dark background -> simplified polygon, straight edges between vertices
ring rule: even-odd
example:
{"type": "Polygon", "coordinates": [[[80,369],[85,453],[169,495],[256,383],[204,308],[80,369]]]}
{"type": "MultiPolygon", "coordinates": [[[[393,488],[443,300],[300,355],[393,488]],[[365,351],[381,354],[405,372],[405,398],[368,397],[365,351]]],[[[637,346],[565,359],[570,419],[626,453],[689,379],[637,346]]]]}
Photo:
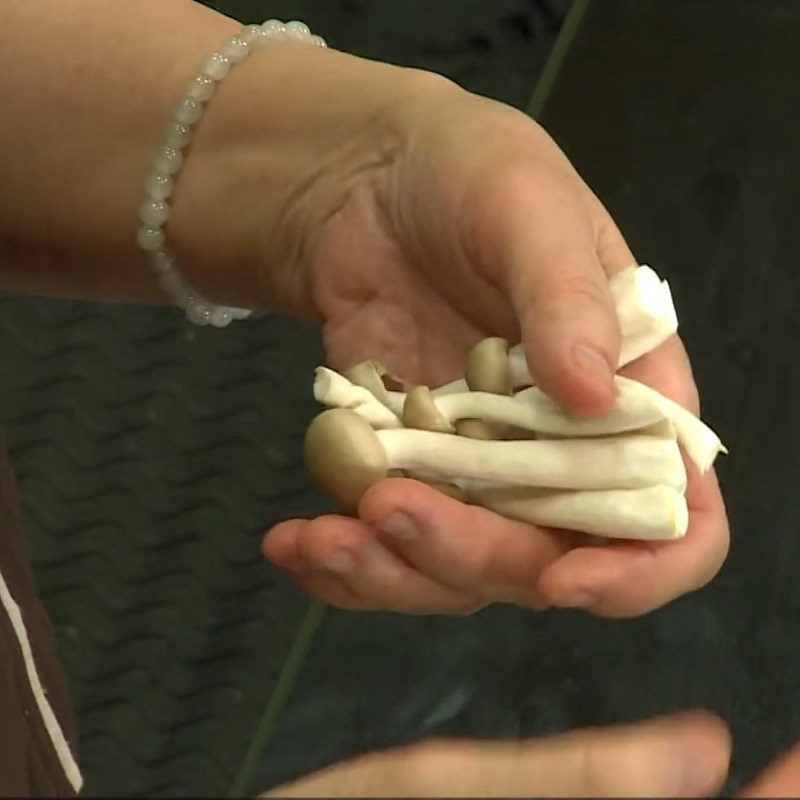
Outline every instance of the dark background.
{"type": "MultiPolygon", "coordinates": [[[[299,683],[260,761],[259,788],[364,749],[430,735],[525,736],[695,706],[716,710],[729,720],[735,733],[734,786],[800,736],[800,593],[797,579],[800,464],[798,278],[800,187],[800,54],[800,8],[794,0],[594,0],[542,119],[616,217],[639,257],[670,279],[704,399],[704,415],[733,450],[720,469],[731,514],[734,541],[729,561],[713,585],[642,619],[611,622],[568,612],[535,613],[498,606],[468,619],[420,618],[329,611],[300,673],[299,683]]],[[[0,405],[34,543],[37,579],[52,615],[81,721],[81,745],[89,795],[215,795],[227,790],[308,606],[305,599],[258,556],[260,532],[278,519],[327,509],[327,501],[308,488],[299,458],[304,427],[315,411],[310,389],[312,368],[323,359],[316,334],[277,316],[218,332],[192,329],[173,311],[0,297],[0,405]]],[[[302,18],[335,46],[358,54],[441,71],[471,89],[524,107],[568,5],[567,0],[284,0],[215,3],[247,23],[269,17],[302,18]]]]}

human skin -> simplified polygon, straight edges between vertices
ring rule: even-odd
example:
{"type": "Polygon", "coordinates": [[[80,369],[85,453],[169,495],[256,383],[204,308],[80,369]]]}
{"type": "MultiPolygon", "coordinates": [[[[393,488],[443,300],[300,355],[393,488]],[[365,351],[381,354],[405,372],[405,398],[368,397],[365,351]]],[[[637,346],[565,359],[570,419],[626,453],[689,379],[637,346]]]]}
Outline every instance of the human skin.
{"type": "MultiPolygon", "coordinates": [[[[731,738],[723,722],[707,713],[695,711],[672,714],[632,724],[579,730],[535,740],[496,742],[433,741],[364,756],[329,768],[270,791],[267,796],[294,797],[713,797],[721,790],[727,775],[731,749],[731,738]]],[[[736,795],[751,798],[797,797],[800,792],[800,745],[778,759],[736,795]]]]}

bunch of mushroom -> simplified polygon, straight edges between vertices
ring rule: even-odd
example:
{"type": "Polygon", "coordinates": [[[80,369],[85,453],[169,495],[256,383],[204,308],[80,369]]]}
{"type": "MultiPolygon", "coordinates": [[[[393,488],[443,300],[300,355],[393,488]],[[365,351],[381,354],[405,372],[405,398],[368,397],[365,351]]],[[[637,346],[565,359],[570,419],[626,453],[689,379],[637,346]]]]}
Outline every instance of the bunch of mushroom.
{"type": "MultiPolygon", "coordinates": [[[[610,538],[665,540],[680,538],[687,532],[688,512],[685,497],[687,477],[680,446],[701,472],[709,470],[719,452],[726,452],[717,435],[693,414],[646,385],[616,375],[617,400],[610,414],[600,418],[574,418],[533,385],[521,345],[511,348],[500,338],[487,338],[470,351],[465,379],[437,388],[415,386],[407,389],[378,362],[365,361],[340,374],[325,367],[317,367],[314,388],[316,400],[329,408],[313,420],[306,434],[305,451],[308,475],[346,509],[355,510],[363,493],[375,483],[394,474],[420,480],[468,503],[477,504],[513,519],[610,538]]],[[[668,286],[646,265],[625,270],[612,277],[610,286],[622,332],[621,367],[658,346],[677,330],[677,318],[668,286]]]]}

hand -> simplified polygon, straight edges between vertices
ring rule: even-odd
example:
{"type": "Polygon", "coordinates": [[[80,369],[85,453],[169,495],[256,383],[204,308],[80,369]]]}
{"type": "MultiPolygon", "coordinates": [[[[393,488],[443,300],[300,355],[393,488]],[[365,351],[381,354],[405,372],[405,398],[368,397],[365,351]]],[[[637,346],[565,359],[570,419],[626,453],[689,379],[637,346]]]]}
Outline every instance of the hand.
{"type": "MultiPolygon", "coordinates": [[[[618,360],[620,335],[607,285],[608,275],[636,262],[612,220],[547,134],[525,116],[501,104],[473,96],[439,77],[351,58],[338,53],[279,46],[226,80],[197,136],[173,210],[178,241],[195,271],[191,280],[208,295],[231,302],[243,301],[248,287],[233,277],[248,274],[236,259],[258,253],[263,297],[284,309],[320,318],[330,364],[341,369],[363,358],[377,358],[408,381],[436,385],[461,375],[470,346],[489,333],[524,342],[535,382],[575,414],[601,414],[613,403],[612,371],[618,360]],[[270,85],[270,102],[252,103],[270,85]],[[200,199],[217,196],[227,200],[204,205],[200,199]],[[234,134],[237,146],[222,145],[234,134]]],[[[330,514],[312,521],[295,520],[277,526],[264,540],[267,557],[295,573],[308,592],[343,607],[458,614],[501,599],[529,605],[580,606],[605,615],[638,614],[704,584],[715,574],[727,553],[728,533],[723,504],[714,476],[690,475],[690,527],[685,539],[666,544],[603,543],[510,521],[479,508],[459,504],[414,481],[385,480],[364,496],[358,520],[330,514]]],[[[698,412],[697,394],[683,346],[676,337],[625,370],[698,412]]]]}
{"type": "MultiPolygon", "coordinates": [[[[364,756],[335,766],[269,792],[266,796],[291,797],[371,796],[446,797],[707,797],[715,795],[725,782],[730,756],[730,738],[723,722],[703,711],[674,714],[631,725],[577,731],[533,741],[480,743],[476,742],[431,742],[364,756]]],[[[800,743],[739,793],[740,797],[757,798],[800,797],[800,743]]]]}
{"type": "Polygon", "coordinates": [[[549,797],[685,797],[712,796],[720,789],[727,772],[730,753],[730,739],[723,723],[702,711],[668,716],[632,725],[577,731],[544,739],[519,742],[430,742],[361,757],[273,790],[270,794],[277,797],[549,797]]]}

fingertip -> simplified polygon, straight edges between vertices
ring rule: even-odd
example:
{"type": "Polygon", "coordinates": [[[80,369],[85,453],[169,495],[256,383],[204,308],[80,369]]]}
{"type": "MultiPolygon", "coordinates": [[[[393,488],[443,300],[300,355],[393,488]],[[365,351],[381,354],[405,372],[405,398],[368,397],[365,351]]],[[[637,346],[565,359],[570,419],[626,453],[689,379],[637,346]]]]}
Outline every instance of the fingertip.
{"type": "Polygon", "coordinates": [[[263,537],[261,545],[262,552],[267,559],[278,567],[288,568],[297,564],[299,557],[297,546],[297,538],[303,526],[308,522],[304,520],[290,520],[276,525],[263,537]]]}
{"type": "Polygon", "coordinates": [[[678,727],[681,741],[680,746],[684,754],[681,787],[685,796],[710,796],[716,793],[724,782],[729,769],[732,741],[730,730],[723,720],[708,711],[698,709],[676,715],[674,722],[678,727]]]}
{"type": "Polygon", "coordinates": [[[525,340],[531,343],[526,346],[528,361],[535,384],[573,415],[584,417],[601,416],[610,412],[615,402],[617,393],[613,369],[610,365],[614,358],[612,346],[605,347],[584,341],[571,345],[570,333],[551,329],[546,336],[543,332],[532,332],[525,340]]]}

